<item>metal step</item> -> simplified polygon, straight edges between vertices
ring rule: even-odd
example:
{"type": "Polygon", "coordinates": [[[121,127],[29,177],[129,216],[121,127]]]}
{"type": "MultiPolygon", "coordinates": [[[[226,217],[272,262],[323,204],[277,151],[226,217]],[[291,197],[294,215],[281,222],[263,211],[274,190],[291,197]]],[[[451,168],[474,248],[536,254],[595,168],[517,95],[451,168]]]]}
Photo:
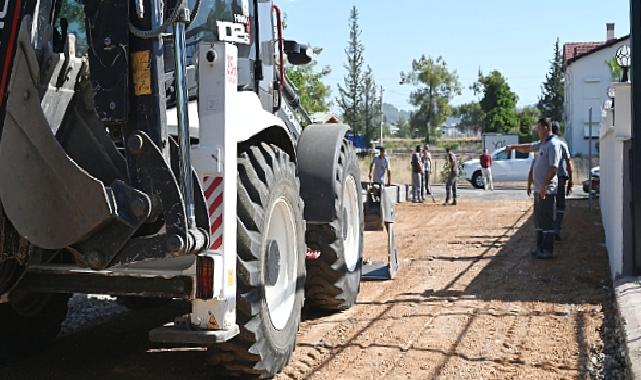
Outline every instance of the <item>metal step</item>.
{"type": "Polygon", "coordinates": [[[392,276],[390,272],[390,268],[388,263],[378,262],[371,262],[373,263],[363,265],[361,279],[363,281],[382,281],[391,280],[392,276]]]}
{"type": "Polygon", "coordinates": [[[230,329],[224,330],[196,330],[192,329],[188,326],[178,326],[173,322],[149,331],[149,340],[154,343],[171,344],[190,344],[206,346],[229,341],[239,334],[239,329],[238,325],[233,325],[230,329]]]}

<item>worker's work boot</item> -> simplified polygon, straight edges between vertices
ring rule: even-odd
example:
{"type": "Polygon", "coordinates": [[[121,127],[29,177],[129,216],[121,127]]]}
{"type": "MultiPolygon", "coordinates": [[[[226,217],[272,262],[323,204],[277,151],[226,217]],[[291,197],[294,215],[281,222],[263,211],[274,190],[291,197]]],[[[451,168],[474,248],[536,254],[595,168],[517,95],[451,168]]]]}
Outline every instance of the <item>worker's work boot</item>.
{"type": "Polygon", "coordinates": [[[552,259],[553,257],[553,253],[549,251],[545,250],[542,250],[537,253],[536,258],[539,259],[543,260],[552,259]]]}
{"type": "Polygon", "coordinates": [[[452,203],[452,205],[457,205],[457,201],[455,198],[452,203]]]}

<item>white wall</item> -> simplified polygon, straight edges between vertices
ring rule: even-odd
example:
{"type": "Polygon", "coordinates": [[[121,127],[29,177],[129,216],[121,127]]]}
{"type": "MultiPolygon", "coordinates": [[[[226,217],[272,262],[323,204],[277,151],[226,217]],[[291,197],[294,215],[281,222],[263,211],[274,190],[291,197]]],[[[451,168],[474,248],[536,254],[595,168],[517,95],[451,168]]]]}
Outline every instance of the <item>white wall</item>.
{"type": "MultiPolygon", "coordinates": [[[[599,124],[602,108],[607,96],[607,90],[612,80],[610,69],[606,63],[615,55],[617,49],[621,46],[629,43],[629,38],[612,46],[598,51],[583,57],[572,63],[566,68],[565,77],[565,108],[566,128],[564,136],[569,145],[572,155],[578,154],[587,155],[589,150],[588,145],[589,139],[585,139],[588,134],[585,130],[589,125],[588,120],[588,108],[593,107],[593,135],[598,137],[599,124]]],[[[597,155],[596,146],[597,138],[593,144],[593,154],[597,155]]]]}
{"type": "Polygon", "coordinates": [[[631,88],[629,83],[614,83],[616,93],[614,114],[615,125],[612,125],[612,111],[606,110],[607,114],[600,128],[600,202],[603,224],[605,231],[608,254],[613,278],[618,278],[623,272],[623,231],[625,227],[623,220],[624,141],[630,138],[631,126],[631,88]]]}

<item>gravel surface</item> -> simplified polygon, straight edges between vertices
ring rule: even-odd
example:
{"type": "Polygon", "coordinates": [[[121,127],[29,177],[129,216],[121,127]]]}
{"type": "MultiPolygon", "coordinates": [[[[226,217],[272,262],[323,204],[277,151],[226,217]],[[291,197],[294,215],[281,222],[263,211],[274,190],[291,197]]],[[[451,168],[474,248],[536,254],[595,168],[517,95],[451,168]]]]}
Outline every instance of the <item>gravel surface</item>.
{"type": "Polygon", "coordinates": [[[127,308],[117,303],[114,297],[99,295],[92,295],[76,294],[69,300],[67,317],[63,324],[61,330],[61,336],[77,333],[83,330],[102,324],[128,312],[127,308]]]}
{"type": "MultiPolygon", "coordinates": [[[[514,199],[463,198],[458,207],[445,207],[438,204],[403,204],[398,208],[397,241],[402,263],[401,269],[394,281],[363,283],[357,305],[344,313],[322,315],[306,310],[298,339],[297,349],[289,365],[278,379],[623,379],[620,337],[613,320],[611,290],[605,251],[601,244],[603,237],[597,214],[588,210],[585,201],[571,200],[564,240],[557,245],[557,257],[549,261],[534,260],[528,254],[534,243],[530,201],[515,195],[514,199]]],[[[29,360],[0,368],[0,379],[217,379],[205,366],[207,355],[202,349],[192,347],[170,348],[148,343],[147,332],[187,310],[184,304],[135,312],[122,307],[109,298],[75,296],[61,336],[51,349],[29,360]]],[[[386,239],[383,232],[366,232],[366,254],[367,259],[384,260],[386,239]]]]}

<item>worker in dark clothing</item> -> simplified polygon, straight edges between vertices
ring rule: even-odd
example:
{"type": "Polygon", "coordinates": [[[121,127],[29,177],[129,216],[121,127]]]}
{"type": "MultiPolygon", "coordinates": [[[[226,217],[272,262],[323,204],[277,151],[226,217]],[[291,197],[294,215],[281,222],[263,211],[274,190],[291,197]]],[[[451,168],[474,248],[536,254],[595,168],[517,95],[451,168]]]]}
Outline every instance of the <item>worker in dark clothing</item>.
{"type": "Polygon", "coordinates": [[[412,177],[412,203],[423,203],[422,188],[422,178],[424,170],[422,161],[422,157],[421,148],[419,144],[411,157],[412,177]]]}
{"type": "Polygon", "coordinates": [[[449,171],[447,180],[446,185],[446,199],[444,204],[447,205],[451,197],[452,200],[452,205],[457,205],[457,188],[458,166],[458,160],[455,154],[451,151],[449,147],[446,150],[449,167],[449,171]]]}
{"type": "MultiPolygon", "coordinates": [[[[553,135],[550,120],[542,117],[537,124],[538,134],[540,139],[539,154],[532,166],[531,180],[534,186],[534,209],[537,238],[537,249],[531,254],[540,259],[549,259],[553,257],[553,250],[555,234],[554,207],[558,186],[557,172],[561,157],[561,147],[560,140],[553,135]]],[[[516,149],[522,151],[527,148],[523,146],[507,146],[506,150],[516,149]]],[[[531,145],[526,149],[532,149],[531,145]]]]}

